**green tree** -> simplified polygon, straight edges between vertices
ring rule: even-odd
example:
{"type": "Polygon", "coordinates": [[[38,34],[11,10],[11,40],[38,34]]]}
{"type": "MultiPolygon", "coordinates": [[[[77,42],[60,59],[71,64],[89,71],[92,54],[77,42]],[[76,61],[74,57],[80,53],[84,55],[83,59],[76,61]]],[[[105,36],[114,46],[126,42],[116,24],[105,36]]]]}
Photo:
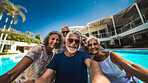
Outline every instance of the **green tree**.
{"type": "Polygon", "coordinates": [[[37,33],[37,35],[35,37],[36,39],[41,40],[41,37],[39,33],[37,33]]]}

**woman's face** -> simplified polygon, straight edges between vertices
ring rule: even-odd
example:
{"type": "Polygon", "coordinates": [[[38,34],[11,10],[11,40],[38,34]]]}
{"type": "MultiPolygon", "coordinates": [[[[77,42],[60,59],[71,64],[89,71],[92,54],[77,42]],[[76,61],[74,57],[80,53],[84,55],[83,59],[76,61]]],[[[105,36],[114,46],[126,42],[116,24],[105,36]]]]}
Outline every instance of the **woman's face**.
{"type": "Polygon", "coordinates": [[[60,38],[59,35],[55,34],[51,35],[51,36],[48,41],[49,44],[48,44],[52,49],[58,46],[60,42],[60,38]]]}
{"type": "Polygon", "coordinates": [[[91,38],[88,42],[88,48],[91,54],[95,54],[94,55],[98,53],[98,50],[100,50],[100,46],[97,41],[98,40],[92,39],[91,38]]]}

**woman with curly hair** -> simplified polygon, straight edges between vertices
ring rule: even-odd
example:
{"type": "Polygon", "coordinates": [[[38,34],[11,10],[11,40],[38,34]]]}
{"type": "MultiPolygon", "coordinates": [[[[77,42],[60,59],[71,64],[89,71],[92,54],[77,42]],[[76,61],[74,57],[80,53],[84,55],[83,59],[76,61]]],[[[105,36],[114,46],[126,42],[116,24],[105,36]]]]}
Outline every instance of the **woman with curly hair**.
{"type": "Polygon", "coordinates": [[[62,43],[62,37],[60,33],[56,31],[53,31],[49,33],[48,34],[45,38],[42,45],[38,45],[31,48],[28,52],[15,67],[6,73],[4,75],[0,76],[0,82],[5,83],[9,83],[13,81],[14,79],[16,83],[22,83],[29,80],[33,80],[38,78],[39,77],[45,72],[47,64],[49,64],[49,63],[51,60],[53,56],[53,54],[52,50],[55,48],[60,48],[60,46],[62,43]]]}

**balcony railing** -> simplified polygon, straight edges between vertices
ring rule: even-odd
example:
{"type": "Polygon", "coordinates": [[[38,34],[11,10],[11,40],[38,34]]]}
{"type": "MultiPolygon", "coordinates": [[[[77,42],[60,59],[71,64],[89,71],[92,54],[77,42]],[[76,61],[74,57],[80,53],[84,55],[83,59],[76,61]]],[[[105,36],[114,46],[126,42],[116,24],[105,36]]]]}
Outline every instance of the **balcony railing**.
{"type": "MultiPolygon", "coordinates": [[[[116,29],[118,35],[119,34],[125,32],[136,27],[140,25],[142,25],[142,23],[140,17],[131,22],[127,24],[120,28],[116,29]]],[[[115,34],[115,31],[109,31],[111,32],[100,33],[99,35],[97,34],[92,34],[98,38],[106,38],[112,36],[116,35],[115,34]]],[[[148,19],[143,15],[145,23],[148,22],[148,19]]]]}

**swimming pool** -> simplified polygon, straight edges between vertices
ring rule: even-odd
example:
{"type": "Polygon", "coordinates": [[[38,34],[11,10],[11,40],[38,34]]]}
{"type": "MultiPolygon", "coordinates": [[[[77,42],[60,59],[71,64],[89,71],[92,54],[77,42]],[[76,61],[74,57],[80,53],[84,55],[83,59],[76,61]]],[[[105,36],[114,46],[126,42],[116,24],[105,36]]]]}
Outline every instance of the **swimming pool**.
{"type": "Polygon", "coordinates": [[[148,50],[111,50],[118,53],[118,55],[119,53],[121,57],[125,58],[125,59],[137,64],[138,64],[148,69],[148,50]]]}
{"type": "Polygon", "coordinates": [[[8,55],[3,55],[5,56],[1,55],[0,58],[0,76],[5,73],[11,69],[22,59],[25,54],[21,53],[23,54],[18,55],[20,54],[8,55]]]}
{"type": "MultiPolygon", "coordinates": [[[[127,60],[131,61],[133,63],[139,64],[140,65],[147,69],[148,69],[148,50],[128,50],[130,49],[122,50],[113,49],[110,51],[118,52],[116,53],[120,54],[120,56],[127,60]]],[[[143,82],[139,80],[140,83],[145,83],[143,82]]],[[[106,49],[109,50],[111,49],[106,49]]]]}
{"type": "MultiPolygon", "coordinates": [[[[120,57],[122,57],[132,62],[140,65],[148,69],[148,50],[111,50],[115,52],[116,52],[122,56],[120,57]]],[[[20,54],[22,55],[14,55],[4,56],[0,56],[0,76],[8,71],[14,67],[21,59],[25,54],[20,54]]],[[[106,49],[109,50],[111,49],[106,49]]]]}

